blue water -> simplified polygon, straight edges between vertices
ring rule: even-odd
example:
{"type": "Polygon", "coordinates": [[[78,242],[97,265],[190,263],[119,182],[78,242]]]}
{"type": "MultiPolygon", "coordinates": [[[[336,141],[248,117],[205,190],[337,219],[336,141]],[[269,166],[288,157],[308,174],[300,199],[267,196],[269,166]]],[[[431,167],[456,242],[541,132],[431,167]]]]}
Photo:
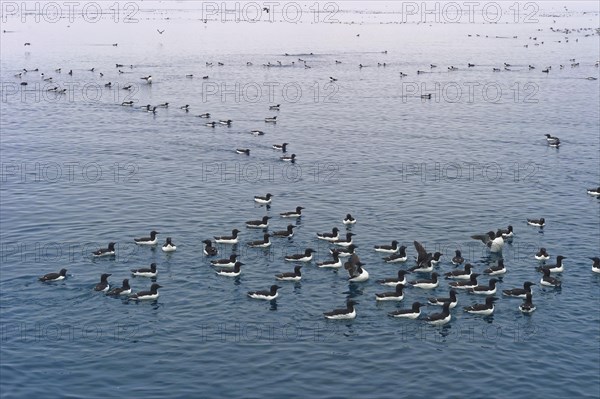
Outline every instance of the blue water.
{"type": "MultiPolygon", "coordinates": [[[[600,256],[600,201],[584,192],[600,182],[599,85],[585,77],[598,77],[598,21],[597,2],[578,2],[566,13],[561,3],[541,3],[536,23],[403,23],[396,3],[338,3],[337,23],[316,23],[308,12],[295,25],[277,16],[274,23],[220,22],[217,16],[203,24],[200,3],[143,3],[134,24],[115,23],[108,16],[95,25],[82,19],[35,23],[11,16],[3,25],[2,44],[1,161],[0,397],[4,398],[141,396],[148,397],[442,397],[598,397],[600,393],[600,275],[592,273],[589,257],[600,256]],[[413,239],[444,255],[437,271],[449,271],[455,248],[480,272],[494,261],[482,245],[468,237],[512,224],[517,236],[502,252],[508,270],[498,288],[516,288],[527,280],[540,282],[533,254],[543,245],[552,256],[566,255],[562,289],[533,288],[537,311],[527,317],[518,310],[519,300],[499,296],[493,317],[467,315],[461,307],[484,300],[461,292],[449,325],[433,328],[421,320],[392,319],[386,313],[449,291],[445,280],[434,290],[407,289],[403,302],[376,304],[373,294],[389,290],[375,282],[413,264],[385,264],[371,246],[399,240],[414,257],[413,239]],[[348,211],[359,220],[351,229],[371,279],[366,283],[348,284],[344,271],[321,270],[307,263],[300,283],[284,283],[275,303],[247,299],[248,290],[265,289],[275,282],[273,275],[294,268],[282,256],[313,247],[319,261],[329,259],[328,247],[314,235],[337,226],[348,211]],[[239,278],[218,277],[203,254],[201,241],[237,228],[244,231],[236,249],[245,265],[239,278]],[[106,297],[92,290],[103,272],[115,287],[128,276],[135,292],[149,288],[151,280],[129,276],[129,269],[147,266],[157,262],[161,296],[156,302],[138,303],[106,297]],[[261,238],[263,232],[246,229],[242,222],[272,214],[271,231],[284,229],[288,222],[276,216],[299,205],[306,208],[292,240],[276,239],[269,250],[246,249],[244,242],[261,238]],[[133,246],[133,239],[155,229],[178,245],[175,253],[133,246]],[[356,320],[330,323],[321,313],[344,305],[347,298],[358,300],[356,320]],[[293,167],[279,161],[270,145],[286,141],[299,160],[293,167]],[[118,242],[114,259],[92,259],[89,253],[111,241],[118,242]],[[66,267],[69,278],[56,284],[41,284],[36,277],[66,267]],[[218,119],[233,119],[232,127],[205,128],[204,111],[218,119]],[[270,209],[256,205],[251,197],[269,192],[275,195],[270,209]],[[168,101],[172,105],[152,115],[135,108],[168,101]],[[544,133],[559,136],[563,144],[559,150],[547,146],[544,133]],[[56,98],[44,90],[53,86],[69,87],[69,94],[56,98]],[[525,225],[526,218],[546,217],[544,230],[525,225]],[[565,35],[549,29],[593,28],[565,35]],[[236,155],[233,148],[251,148],[251,157],[236,155]],[[23,68],[36,69],[19,79],[12,76],[23,68]],[[507,61],[513,71],[491,72],[507,61]],[[42,82],[40,72],[54,77],[55,83],[42,82]],[[263,118],[276,115],[279,122],[266,125],[263,118]],[[265,136],[250,136],[250,129],[265,130],[265,136]],[[130,98],[137,103],[134,108],[119,105],[130,98]],[[153,75],[151,87],[138,78],[153,75]],[[262,67],[280,60],[286,67],[262,67]],[[282,111],[270,111],[267,106],[279,103],[282,111]],[[120,89],[129,82],[135,86],[131,92],[120,89]],[[119,88],[103,88],[109,80],[119,88]],[[431,101],[418,98],[433,92],[431,101]],[[189,103],[189,114],[178,108],[189,103]],[[571,68],[571,57],[581,64],[571,68]]],[[[228,257],[232,246],[219,246],[220,257],[228,257]]],[[[424,315],[441,309],[425,306],[424,315]]]]}

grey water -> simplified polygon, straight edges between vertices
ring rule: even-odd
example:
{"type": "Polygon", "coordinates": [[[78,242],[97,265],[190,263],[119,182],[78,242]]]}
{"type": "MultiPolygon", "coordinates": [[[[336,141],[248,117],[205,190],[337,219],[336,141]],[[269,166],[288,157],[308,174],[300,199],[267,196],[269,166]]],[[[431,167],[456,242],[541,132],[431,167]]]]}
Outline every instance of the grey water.
{"type": "MultiPolygon", "coordinates": [[[[600,184],[600,93],[598,75],[600,21],[597,2],[500,2],[500,14],[483,1],[472,16],[456,13],[444,2],[428,4],[433,13],[423,14],[421,2],[242,3],[145,1],[124,3],[83,3],[58,15],[49,2],[2,5],[0,134],[0,243],[0,397],[6,398],[57,397],[362,397],[598,397],[600,393],[600,275],[591,271],[591,257],[600,256],[600,202],[585,191],[600,184]],[[461,308],[485,300],[463,292],[447,326],[433,327],[421,319],[442,309],[426,305],[419,320],[393,319],[387,313],[449,292],[445,279],[434,291],[408,287],[401,303],[375,303],[375,293],[390,290],[375,282],[414,264],[414,240],[443,255],[437,272],[454,270],[450,260],[458,248],[479,273],[498,259],[469,236],[512,225],[516,234],[501,253],[508,270],[497,289],[519,288],[527,280],[538,283],[532,291],[537,311],[526,316],[517,309],[522,300],[498,296],[493,316],[468,315],[461,308]],[[339,227],[347,212],[359,220],[350,230],[371,279],[363,283],[347,283],[347,272],[317,269],[314,261],[304,265],[300,283],[279,282],[281,295],[271,303],[248,298],[245,293],[275,284],[274,274],[293,270],[283,256],[316,248],[316,261],[330,260],[329,247],[315,235],[339,227]],[[111,298],[92,290],[103,272],[114,287],[128,277],[135,292],[149,289],[151,279],[130,276],[130,270],[154,263],[158,264],[159,299],[145,302],[111,298]],[[219,277],[202,251],[202,241],[235,229],[242,230],[239,245],[218,245],[220,259],[237,252],[244,265],[238,278],[219,277]],[[542,246],[553,256],[566,256],[561,288],[540,287],[534,254],[542,246]],[[274,239],[270,249],[249,249],[244,243],[262,238],[262,232],[245,228],[245,221],[273,215],[268,231],[284,230],[289,222],[298,226],[292,239],[274,239]],[[409,262],[388,265],[372,247],[394,240],[407,247],[409,262]],[[321,313],[344,306],[347,298],[358,300],[356,320],[328,322],[321,313]],[[287,141],[297,163],[284,163],[270,146],[287,141]],[[58,283],[40,283],[37,277],[67,267],[68,278],[58,283]],[[132,238],[160,231],[157,247],[137,247],[132,238]],[[116,257],[93,258],[90,252],[116,241],[116,257]],[[281,219],[278,213],[305,206],[301,219],[281,219]],[[274,194],[270,208],[253,203],[253,195],[274,194]],[[171,236],[178,249],[168,255],[159,247],[171,236]],[[149,114],[139,107],[167,102],[170,106],[149,114]],[[547,219],[543,230],[526,224],[527,217],[547,219]],[[559,149],[549,147],[543,134],[561,137],[559,149]],[[231,126],[206,127],[205,122],[232,119],[231,126]],[[250,148],[250,156],[235,154],[235,148],[250,148]],[[266,123],[263,118],[277,116],[277,123],[266,123]],[[151,86],[140,78],[153,75],[151,86]],[[56,86],[66,94],[46,91],[56,86]],[[209,111],[211,119],[196,117],[209,111]]],[[[428,276],[411,273],[409,280],[428,276]]]]}

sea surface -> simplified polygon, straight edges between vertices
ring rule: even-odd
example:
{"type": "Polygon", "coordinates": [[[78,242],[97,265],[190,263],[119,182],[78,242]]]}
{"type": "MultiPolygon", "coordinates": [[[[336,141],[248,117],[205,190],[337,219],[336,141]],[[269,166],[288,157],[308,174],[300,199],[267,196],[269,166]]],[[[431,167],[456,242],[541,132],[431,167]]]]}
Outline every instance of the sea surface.
{"type": "MultiPolygon", "coordinates": [[[[0,192],[0,398],[201,397],[288,398],[509,397],[598,397],[600,393],[600,274],[592,273],[590,257],[600,256],[600,201],[585,192],[600,183],[600,97],[599,76],[598,2],[499,2],[500,14],[483,1],[475,12],[456,14],[447,3],[428,3],[433,12],[421,15],[421,2],[242,3],[146,2],[82,3],[71,12],[43,2],[21,11],[22,3],[3,3],[1,43],[0,192]],[[457,248],[478,273],[497,261],[481,243],[469,237],[513,225],[515,238],[504,246],[502,256],[508,270],[497,289],[517,288],[530,279],[537,311],[527,316],[518,311],[521,300],[498,296],[493,317],[466,314],[461,308],[484,300],[462,292],[449,324],[434,328],[421,319],[442,309],[426,305],[420,320],[394,319],[387,313],[449,292],[445,279],[434,291],[407,287],[402,303],[375,303],[375,293],[391,290],[375,282],[414,265],[414,241],[443,254],[438,273],[455,269],[450,262],[457,248]],[[330,260],[329,247],[315,236],[338,226],[348,212],[359,220],[350,230],[370,277],[366,283],[348,283],[346,272],[317,269],[314,261],[303,265],[301,283],[280,282],[280,296],[272,302],[249,299],[245,293],[275,284],[274,274],[294,269],[283,257],[313,247],[318,261],[330,260]],[[146,303],[108,297],[92,289],[104,272],[115,287],[128,277],[134,291],[147,290],[152,280],[130,276],[129,270],[154,263],[159,267],[160,298],[146,303]],[[244,265],[239,278],[218,277],[202,251],[202,241],[235,229],[242,229],[240,245],[219,245],[219,258],[238,252],[244,265]],[[561,289],[540,287],[534,254],[541,247],[566,257],[561,289]],[[283,230],[290,223],[297,225],[293,239],[274,239],[270,249],[248,249],[245,242],[262,238],[262,231],[248,230],[243,222],[271,215],[269,231],[283,230]],[[409,262],[387,265],[372,247],[394,240],[407,247],[409,262]],[[349,297],[358,301],[356,320],[328,322],[322,313],[343,306],[349,297]],[[287,141],[297,163],[283,163],[270,145],[287,141]],[[132,238],[160,231],[157,247],[137,247],[132,238]],[[58,283],[40,283],[38,276],[68,268],[68,278],[58,283]],[[93,259],[90,252],[116,241],[117,256],[93,259]],[[281,219],[277,214],[304,206],[302,219],[281,219]],[[252,196],[274,194],[270,208],[256,204],[252,196]],[[543,134],[560,136],[561,148],[549,148],[543,134]],[[526,218],[546,218],[544,229],[526,225],[526,218]],[[178,248],[166,255],[160,248],[168,236],[178,248]],[[206,121],[232,119],[231,126],[206,127],[206,121]],[[139,107],[170,102],[154,114],[139,107]],[[250,148],[250,156],[235,154],[235,148],[250,148]],[[264,130],[262,137],[249,134],[252,129],[264,130]],[[263,118],[277,116],[277,123],[266,123],[263,118]],[[140,78],[153,75],[151,86],[140,78]],[[66,94],[46,91],[56,86],[66,94]],[[196,117],[209,111],[210,120],[196,117]]],[[[429,276],[411,273],[410,280],[429,276]]]]}

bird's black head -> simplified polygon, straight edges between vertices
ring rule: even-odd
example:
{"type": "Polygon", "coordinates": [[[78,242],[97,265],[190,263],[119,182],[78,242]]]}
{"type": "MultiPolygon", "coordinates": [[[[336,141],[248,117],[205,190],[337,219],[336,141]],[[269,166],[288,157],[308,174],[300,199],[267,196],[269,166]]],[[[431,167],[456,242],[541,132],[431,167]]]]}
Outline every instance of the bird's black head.
{"type": "Polygon", "coordinates": [[[152,272],[155,272],[157,267],[156,263],[152,263],[150,266],[152,272]]]}
{"type": "Polygon", "coordinates": [[[66,276],[67,270],[68,269],[64,269],[64,268],[60,270],[59,274],[62,276],[66,276]]]}

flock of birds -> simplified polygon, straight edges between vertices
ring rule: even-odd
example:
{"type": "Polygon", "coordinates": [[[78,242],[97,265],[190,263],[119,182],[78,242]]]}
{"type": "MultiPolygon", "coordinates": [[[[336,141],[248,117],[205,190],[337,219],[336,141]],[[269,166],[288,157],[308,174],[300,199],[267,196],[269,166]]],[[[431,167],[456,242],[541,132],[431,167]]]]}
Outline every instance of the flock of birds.
{"type": "MultiPolygon", "coordinates": [[[[440,252],[430,253],[417,241],[413,242],[417,255],[411,267],[399,269],[395,276],[376,280],[381,285],[395,288],[394,290],[375,294],[375,301],[404,301],[406,287],[428,290],[438,288],[442,276],[449,281],[449,293],[447,297],[429,297],[426,305],[441,306],[443,311],[427,315],[424,320],[433,325],[444,325],[452,319],[451,309],[458,305],[458,291],[486,297],[484,301],[463,307],[465,312],[487,316],[493,314],[498,282],[507,271],[501,253],[506,242],[512,242],[514,235],[513,227],[509,225],[506,229],[499,229],[482,234],[471,235],[471,238],[482,242],[496,258],[495,264],[476,274],[473,265],[465,261],[460,250],[456,250],[451,262],[453,269],[447,272],[435,271],[443,256],[440,252]],[[483,274],[491,277],[484,285],[477,280],[483,274]],[[411,273],[419,274],[421,278],[409,281],[406,276],[411,273]]],[[[369,281],[370,275],[357,253],[352,227],[357,221],[350,213],[341,221],[346,227],[345,234],[335,226],[330,232],[316,233],[316,239],[327,242],[332,259],[313,263],[317,269],[346,269],[349,284],[357,284],[369,281]],[[344,263],[341,258],[348,258],[344,263]]],[[[209,262],[218,276],[239,277],[243,265],[235,251],[240,240],[240,230],[234,228],[230,235],[215,236],[202,242],[204,255],[210,259],[220,254],[216,244],[221,244],[225,248],[232,244],[230,256],[222,259],[214,259],[209,262]]],[[[108,279],[112,274],[103,273],[93,289],[106,295],[137,300],[156,300],[159,296],[158,289],[163,287],[156,282],[158,272],[156,263],[152,263],[149,268],[131,269],[131,275],[138,277],[150,277],[153,282],[148,290],[133,293],[128,278],[124,279],[121,287],[111,288],[108,279]]],[[[297,225],[289,224],[285,230],[268,232],[270,216],[265,216],[260,219],[245,221],[246,228],[263,231],[263,239],[246,242],[249,248],[265,249],[272,245],[272,238],[292,238],[297,225]]],[[[555,264],[545,264],[551,258],[545,247],[540,249],[533,257],[541,264],[535,269],[543,274],[539,282],[541,286],[559,288],[562,282],[552,274],[564,272],[563,255],[557,255],[555,264]]],[[[277,274],[273,277],[280,282],[297,282],[301,280],[303,265],[313,261],[316,250],[307,247],[304,252],[284,256],[284,261],[295,264],[293,271],[277,274]]],[[[522,287],[502,290],[504,296],[524,299],[518,309],[524,313],[530,313],[536,310],[533,300],[532,286],[537,284],[526,280],[522,287]]],[[[408,263],[407,247],[394,240],[388,245],[376,245],[372,250],[388,255],[381,260],[389,264],[408,263]]],[[[352,319],[357,316],[356,307],[358,302],[353,299],[347,299],[346,307],[322,313],[326,319],[352,319]]],[[[421,308],[426,304],[416,301],[409,308],[396,310],[388,313],[390,317],[414,319],[421,317],[421,308]]],[[[273,301],[279,296],[280,285],[273,284],[266,290],[247,291],[247,296],[254,299],[273,301]]],[[[148,237],[135,238],[134,242],[141,246],[158,246],[158,232],[153,229],[148,237]]],[[[67,277],[67,270],[63,269],[56,273],[48,273],[38,279],[45,283],[61,281],[67,277]]],[[[107,247],[92,252],[92,257],[112,257],[116,255],[115,242],[110,242],[107,247]]],[[[304,207],[298,206],[295,210],[279,213],[279,218],[300,220],[304,207]]],[[[255,196],[253,201],[270,209],[273,198],[271,193],[261,196],[255,196]]],[[[542,229],[546,226],[545,218],[527,219],[527,224],[542,229]]],[[[178,248],[168,236],[161,248],[165,252],[173,252],[178,248]]],[[[592,271],[600,274],[600,257],[593,257],[592,271]]],[[[600,188],[588,191],[600,197],[600,188]]]]}

